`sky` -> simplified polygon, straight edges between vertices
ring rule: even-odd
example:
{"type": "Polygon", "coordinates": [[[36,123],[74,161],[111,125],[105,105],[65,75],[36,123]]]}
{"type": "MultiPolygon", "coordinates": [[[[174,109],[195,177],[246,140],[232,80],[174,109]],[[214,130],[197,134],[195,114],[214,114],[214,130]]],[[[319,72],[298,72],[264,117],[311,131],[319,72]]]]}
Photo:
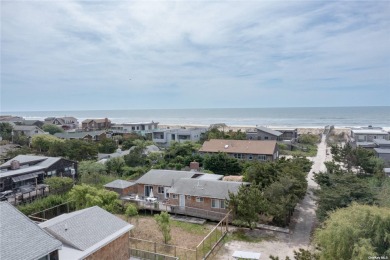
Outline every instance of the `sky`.
{"type": "Polygon", "coordinates": [[[73,1],[1,0],[1,111],[41,111],[131,109],[196,108],[299,107],[347,106],[390,106],[390,1],[170,1],[73,1]]]}

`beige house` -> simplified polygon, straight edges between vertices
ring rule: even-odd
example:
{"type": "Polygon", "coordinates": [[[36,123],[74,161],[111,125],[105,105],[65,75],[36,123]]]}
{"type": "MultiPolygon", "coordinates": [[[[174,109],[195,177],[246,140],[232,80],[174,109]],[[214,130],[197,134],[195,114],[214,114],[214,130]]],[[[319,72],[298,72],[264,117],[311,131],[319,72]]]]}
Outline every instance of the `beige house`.
{"type": "Polygon", "coordinates": [[[247,160],[270,161],[277,160],[279,156],[278,146],[276,140],[232,140],[216,139],[212,139],[205,142],[199,151],[200,153],[205,154],[219,153],[222,152],[227,154],[235,158],[240,159],[247,160]]]}

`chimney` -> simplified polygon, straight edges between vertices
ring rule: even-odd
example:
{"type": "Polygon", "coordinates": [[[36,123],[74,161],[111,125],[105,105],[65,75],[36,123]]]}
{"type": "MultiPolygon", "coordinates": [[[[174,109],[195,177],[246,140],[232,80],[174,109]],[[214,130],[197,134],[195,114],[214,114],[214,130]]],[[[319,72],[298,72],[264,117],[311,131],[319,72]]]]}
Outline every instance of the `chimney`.
{"type": "Polygon", "coordinates": [[[199,162],[193,161],[195,162],[190,162],[190,170],[192,170],[199,171],[200,167],[199,166],[199,162]]]}
{"type": "Polygon", "coordinates": [[[11,170],[21,169],[20,168],[20,162],[16,160],[12,160],[14,161],[11,161],[11,170]]]}

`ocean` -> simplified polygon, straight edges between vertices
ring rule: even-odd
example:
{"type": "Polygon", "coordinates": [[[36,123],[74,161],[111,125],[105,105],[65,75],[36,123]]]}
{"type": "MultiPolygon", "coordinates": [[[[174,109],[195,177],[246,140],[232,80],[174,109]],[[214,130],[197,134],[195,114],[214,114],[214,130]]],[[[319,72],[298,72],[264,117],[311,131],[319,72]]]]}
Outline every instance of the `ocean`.
{"type": "Polygon", "coordinates": [[[27,119],[37,119],[42,120],[47,117],[54,116],[58,117],[65,116],[72,116],[77,118],[80,122],[87,118],[108,118],[114,123],[137,122],[142,122],[153,121],[161,124],[202,125],[207,125],[219,123],[224,123],[229,126],[254,126],[301,127],[322,127],[328,125],[332,125],[339,127],[378,126],[390,128],[390,106],[379,106],[377,107],[331,107],[279,108],[223,108],[201,109],[154,109],[132,110],[104,110],[62,111],[47,111],[1,112],[2,115],[12,115],[21,116],[27,119]]]}

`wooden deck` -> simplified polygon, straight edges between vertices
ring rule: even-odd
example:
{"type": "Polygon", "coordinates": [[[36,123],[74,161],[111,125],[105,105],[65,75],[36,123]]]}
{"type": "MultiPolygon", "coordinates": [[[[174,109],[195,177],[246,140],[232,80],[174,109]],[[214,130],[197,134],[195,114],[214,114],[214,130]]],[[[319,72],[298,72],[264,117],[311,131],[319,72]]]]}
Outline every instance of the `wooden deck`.
{"type": "Polygon", "coordinates": [[[139,209],[144,209],[153,211],[157,211],[159,212],[164,211],[168,212],[172,214],[176,214],[195,217],[215,221],[219,221],[225,217],[227,213],[218,212],[190,207],[182,207],[175,205],[171,205],[161,201],[152,202],[146,201],[142,199],[136,199],[133,197],[128,196],[124,197],[121,197],[122,200],[133,203],[137,205],[139,209]]]}

